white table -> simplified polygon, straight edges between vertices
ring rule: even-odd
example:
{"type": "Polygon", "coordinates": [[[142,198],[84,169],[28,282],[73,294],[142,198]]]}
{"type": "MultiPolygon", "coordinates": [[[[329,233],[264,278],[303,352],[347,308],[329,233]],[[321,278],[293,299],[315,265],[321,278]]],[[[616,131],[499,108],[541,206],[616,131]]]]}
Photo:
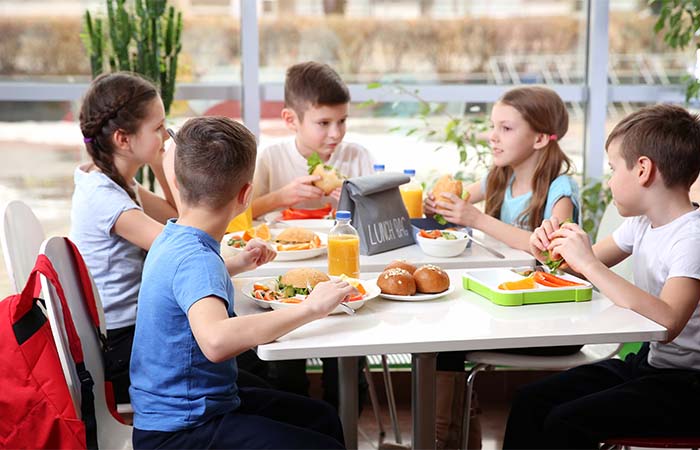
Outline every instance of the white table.
{"type": "MultiPolygon", "coordinates": [[[[461,270],[449,270],[451,281],[459,286],[453,293],[440,299],[424,302],[396,302],[379,298],[368,302],[354,316],[334,315],[303,326],[271,343],[258,346],[257,353],[262,360],[278,360],[317,357],[340,357],[341,414],[348,448],[357,448],[357,360],[355,356],[394,353],[412,353],[412,382],[413,448],[434,448],[435,357],[437,352],[461,350],[480,350],[507,348],[663,340],[667,334],[665,328],[630,310],[619,308],[597,292],[591,302],[532,305],[517,307],[504,307],[493,304],[485,298],[461,288],[461,270]]],[[[265,312],[237,291],[235,305],[239,315],[265,312]]],[[[233,278],[237,290],[249,279],[233,278]]]]}
{"type": "MultiPolygon", "coordinates": [[[[503,254],[507,258],[501,259],[491,254],[478,246],[471,244],[460,256],[449,258],[442,258],[425,255],[417,244],[370,256],[360,255],[360,269],[362,273],[379,272],[391,261],[395,259],[405,259],[418,266],[425,264],[434,264],[446,269],[493,267],[505,267],[534,266],[535,260],[529,253],[514,249],[474,229],[474,236],[485,244],[503,254]]],[[[298,261],[274,261],[260,267],[253,272],[249,272],[239,275],[243,277],[256,276],[276,276],[282,274],[288,270],[302,266],[327,271],[327,253],[315,258],[298,261]]]]}

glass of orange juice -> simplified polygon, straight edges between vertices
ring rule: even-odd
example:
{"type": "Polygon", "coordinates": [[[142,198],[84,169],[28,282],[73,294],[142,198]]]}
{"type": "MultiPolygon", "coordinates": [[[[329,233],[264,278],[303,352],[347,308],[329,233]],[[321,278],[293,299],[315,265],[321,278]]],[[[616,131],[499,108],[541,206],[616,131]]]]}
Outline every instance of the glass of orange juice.
{"type": "Polygon", "coordinates": [[[238,231],[242,231],[247,229],[252,228],[252,206],[248,206],[245,211],[232,219],[227,228],[226,233],[229,233],[238,231]]]}
{"type": "Polygon", "coordinates": [[[338,276],[343,274],[349,277],[355,278],[359,278],[360,274],[359,251],[359,238],[357,235],[345,234],[329,235],[327,247],[328,255],[328,274],[338,276]]]}

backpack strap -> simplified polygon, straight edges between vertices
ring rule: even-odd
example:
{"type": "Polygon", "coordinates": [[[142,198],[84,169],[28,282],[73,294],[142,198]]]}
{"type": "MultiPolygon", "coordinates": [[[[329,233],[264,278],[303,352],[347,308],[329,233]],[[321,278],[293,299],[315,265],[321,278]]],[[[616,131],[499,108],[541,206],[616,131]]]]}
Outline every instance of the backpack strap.
{"type": "Polygon", "coordinates": [[[79,377],[81,386],[81,416],[86,428],[86,441],[88,449],[97,449],[97,431],[93,392],[94,382],[91,375],[85,365],[81,342],[68,307],[64,292],[56,272],[50,260],[41,253],[37,258],[35,265],[21,294],[22,298],[20,304],[34,305],[33,295],[37,288],[39,274],[44,275],[54,288],[60,300],[65,330],[69,340],[69,349],[79,377]]]}

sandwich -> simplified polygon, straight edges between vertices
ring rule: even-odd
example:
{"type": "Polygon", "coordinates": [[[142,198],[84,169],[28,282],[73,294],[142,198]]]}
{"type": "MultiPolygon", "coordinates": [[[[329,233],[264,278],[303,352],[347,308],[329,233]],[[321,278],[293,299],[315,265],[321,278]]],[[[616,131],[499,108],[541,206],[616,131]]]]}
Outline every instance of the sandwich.
{"type": "Polygon", "coordinates": [[[305,250],[321,247],[321,243],[320,238],[313,232],[307,229],[299,227],[291,227],[283,230],[277,237],[275,241],[278,251],[305,250]]]}
{"type": "Polygon", "coordinates": [[[336,169],[329,165],[324,164],[317,152],[315,152],[307,159],[308,171],[309,175],[317,175],[321,177],[321,179],[313,182],[313,185],[319,188],[327,195],[337,188],[341,187],[343,183],[343,177],[336,169]]]}
{"type": "MultiPolygon", "coordinates": [[[[452,193],[466,201],[469,197],[469,191],[463,191],[462,181],[453,179],[452,175],[447,174],[439,178],[432,189],[432,194],[435,200],[438,201],[452,202],[450,198],[444,194],[452,193]]],[[[433,217],[440,225],[447,225],[447,220],[440,214],[435,214],[433,217]]]]}
{"type": "Polygon", "coordinates": [[[293,297],[296,295],[308,295],[315,286],[319,283],[330,279],[327,274],[315,269],[309,268],[299,268],[290,270],[280,277],[278,283],[279,292],[283,292],[285,297],[293,297]]]}

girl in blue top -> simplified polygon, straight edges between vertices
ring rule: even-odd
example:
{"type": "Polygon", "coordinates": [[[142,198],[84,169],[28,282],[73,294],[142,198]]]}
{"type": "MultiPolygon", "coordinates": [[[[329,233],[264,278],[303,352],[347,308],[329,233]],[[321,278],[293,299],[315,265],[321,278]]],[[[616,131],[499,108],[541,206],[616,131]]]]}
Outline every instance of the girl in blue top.
{"type": "MultiPolygon", "coordinates": [[[[530,235],[544,220],[556,216],[560,222],[568,218],[577,223],[579,214],[578,187],[569,174],[571,162],[558,143],[568,130],[568,114],[565,104],[555,92],[545,87],[517,87],[509,91],[494,105],[491,114],[491,130],[488,136],[493,155],[493,165],[486,178],[467,187],[468,197],[465,201],[453,194],[443,194],[442,198],[427,197],[424,203],[426,214],[439,213],[450,222],[478,229],[515,248],[528,252],[530,235]],[[485,200],[485,212],[480,211],[472,204],[485,200]]],[[[437,355],[436,448],[454,448],[460,444],[463,397],[459,393],[464,384],[464,352],[447,352],[437,355]]],[[[579,351],[580,345],[530,349],[515,349],[517,353],[548,355],[570,354],[579,351]]],[[[480,427],[476,416],[471,416],[468,448],[481,448],[480,427]]]]}
{"type": "Polygon", "coordinates": [[[468,199],[463,200],[453,194],[443,194],[443,198],[436,199],[430,194],[425,201],[426,214],[439,213],[450,222],[474,228],[483,231],[514,248],[529,251],[529,237],[532,231],[541,224],[542,220],[555,216],[561,221],[568,218],[577,223],[579,210],[577,185],[568,174],[572,163],[560,148],[559,141],[568,130],[568,114],[565,104],[555,92],[546,87],[518,87],[509,91],[494,105],[491,114],[491,130],[488,136],[493,155],[493,165],[486,178],[467,187],[468,199]],[[484,213],[472,205],[485,199],[484,213]]]}

